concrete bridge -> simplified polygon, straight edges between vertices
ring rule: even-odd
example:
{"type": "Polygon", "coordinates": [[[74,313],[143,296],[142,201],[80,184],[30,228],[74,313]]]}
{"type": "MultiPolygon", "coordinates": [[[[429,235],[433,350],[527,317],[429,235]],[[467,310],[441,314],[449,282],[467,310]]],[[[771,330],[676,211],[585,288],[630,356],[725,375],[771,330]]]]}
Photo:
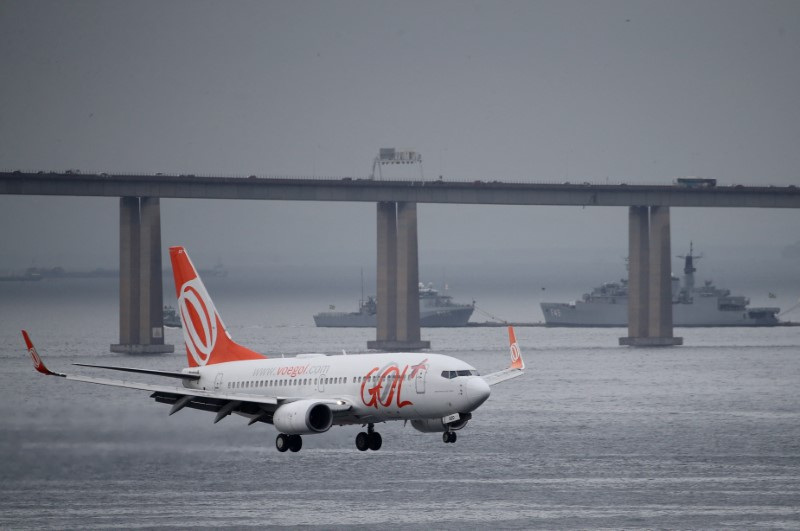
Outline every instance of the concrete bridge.
{"type": "Polygon", "coordinates": [[[512,183],[493,180],[465,182],[441,181],[390,181],[350,178],[221,177],[185,175],[128,175],[30,172],[0,172],[0,194],[120,197],[120,343],[112,346],[112,350],[124,352],[150,352],[171,351],[172,347],[163,342],[160,222],[160,198],[228,199],[372,202],[377,204],[377,294],[378,300],[376,340],[368,343],[369,348],[388,350],[414,350],[431,346],[420,338],[418,296],[417,203],[629,207],[629,334],[619,342],[628,345],[679,345],[683,340],[673,337],[670,279],[671,272],[670,207],[800,208],[800,190],[796,187],[641,185],[512,183]]]}

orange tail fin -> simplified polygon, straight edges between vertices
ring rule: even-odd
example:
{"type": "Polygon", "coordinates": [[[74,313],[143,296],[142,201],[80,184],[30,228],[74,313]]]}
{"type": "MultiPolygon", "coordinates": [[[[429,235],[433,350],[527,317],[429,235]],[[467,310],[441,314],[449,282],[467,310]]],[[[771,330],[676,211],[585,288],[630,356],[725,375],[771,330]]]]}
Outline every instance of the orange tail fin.
{"type": "Polygon", "coordinates": [[[183,247],[173,247],[169,249],[184,338],[187,350],[187,359],[190,367],[195,367],[233,361],[260,359],[267,357],[234,342],[227,331],[213,303],[187,253],[183,247]]]}

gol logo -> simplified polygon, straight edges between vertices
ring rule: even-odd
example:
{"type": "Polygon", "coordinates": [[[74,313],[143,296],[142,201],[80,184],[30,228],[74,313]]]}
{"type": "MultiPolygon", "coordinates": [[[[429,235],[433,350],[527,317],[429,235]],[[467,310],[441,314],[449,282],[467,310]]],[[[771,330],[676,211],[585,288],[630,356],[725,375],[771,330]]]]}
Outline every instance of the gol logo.
{"type": "Polygon", "coordinates": [[[182,285],[178,303],[182,321],[184,326],[183,331],[184,338],[188,351],[196,363],[200,366],[206,365],[216,344],[218,335],[217,322],[217,313],[213,303],[197,277],[186,282],[182,285]]]}
{"type": "Polygon", "coordinates": [[[33,361],[34,365],[37,370],[41,368],[42,364],[42,362],[35,348],[31,347],[28,351],[33,361]]]}
{"type": "Polygon", "coordinates": [[[520,351],[518,346],[516,342],[510,346],[511,356],[512,363],[516,363],[520,358],[520,351]]]}
{"type": "Polygon", "coordinates": [[[406,375],[409,369],[412,369],[410,379],[415,378],[418,372],[427,368],[427,359],[414,366],[407,365],[400,371],[398,364],[393,362],[382,368],[376,367],[368,372],[361,385],[361,400],[368,407],[390,407],[394,401],[399,409],[414,404],[410,401],[401,399],[401,395],[403,384],[407,379],[406,375]],[[365,387],[368,382],[375,385],[369,388],[365,387]]]}

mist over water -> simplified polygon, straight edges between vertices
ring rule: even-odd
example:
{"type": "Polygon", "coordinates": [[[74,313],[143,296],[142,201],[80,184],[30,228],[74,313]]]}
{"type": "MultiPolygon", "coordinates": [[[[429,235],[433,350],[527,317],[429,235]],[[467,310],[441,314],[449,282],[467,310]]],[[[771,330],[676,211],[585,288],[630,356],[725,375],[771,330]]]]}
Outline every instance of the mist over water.
{"type": "MultiPolygon", "coordinates": [[[[574,528],[791,528],[800,526],[800,397],[800,328],[676,329],[686,346],[666,349],[633,349],[616,346],[623,329],[570,329],[518,328],[517,335],[529,370],[524,377],[497,386],[454,445],[443,445],[438,434],[422,434],[397,422],[377,426],[385,442],[380,452],[359,453],[355,448],[356,427],[335,427],[320,436],[306,436],[300,454],[279,454],[274,447],[275,429],[269,425],[246,426],[245,419],[232,415],[215,426],[209,413],[185,410],[173,416],[144,393],[66,381],[36,374],[23,348],[19,328],[27,327],[47,364],[56,371],[94,372],[69,365],[82,362],[173,369],[185,366],[180,330],[167,329],[167,342],[177,345],[174,355],[132,357],[110,353],[107,346],[117,340],[117,288],[115,279],[49,279],[34,283],[0,285],[0,395],[0,476],[0,527],[18,529],[157,527],[295,526],[324,529],[431,528],[485,529],[574,528]]],[[[362,352],[374,329],[315,329],[310,315],[332,304],[355,307],[360,281],[320,276],[302,279],[298,276],[266,277],[254,286],[248,273],[231,271],[226,278],[207,278],[207,286],[233,336],[242,343],[269,354],[362,352]]],[[[503,328],[422,329],[433,350],[463,359],[485,373],[507,366],[506,334],[503,328]]],[[[529,297],[503,289],[501,283],[477,287],[448,272],[453,297],[469,301],[471,288],[491,308],[502,308],[512,319],[538,320],[535,289],[529,297]]]]}

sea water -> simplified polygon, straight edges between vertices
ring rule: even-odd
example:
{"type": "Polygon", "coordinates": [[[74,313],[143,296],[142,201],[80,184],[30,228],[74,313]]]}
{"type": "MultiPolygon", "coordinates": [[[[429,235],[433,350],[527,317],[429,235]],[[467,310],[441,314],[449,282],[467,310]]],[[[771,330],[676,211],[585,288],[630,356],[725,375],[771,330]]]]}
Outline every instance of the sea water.
{"type": "MultiPolygon", "coordinates": [[[[233,415],[214,425],[211,413],[185,409],[174,416],[143,392],[48,378],[34,372],[18,329],[28,328],[45,362],[54,370],[97,375],[108,372],[70,366],[74,363],[112,364],[173,370],[186,366],[180,330],[166,330],[166,342],[177,345],[174,355],[128,356],[108,353],[108,346],[118,341],[116,282],[112,279],[47,279],[36,283],[6,283],[0,292],[0,529],[284,527],[331,529],[730,528],[799,528],[800,517],[800,328],[675,329],[685,346],[659,349],[635,349],[617,346],[624,329],[579,329],[518,328],[517,335],[528,369],[524,377],[497,385],[454,444],[443,444],[438,434],[423,434],[400,422],[377,425],[385,443],[379,452],[358,452],[353,441],[360,427],[334,427],[323,435],[306,436],[299,454],[276,452],[274,427],[233,415]]],[[[206,283],[232,335],[240,342],[268,354],[363,352],[374,329],[315,329],[311,316],[342,294],[269,293],[268,288],[238,288],[234,280],[214,279],[206,283]]],[[[464,359],[485,374],[508,365],[507,337],[504,328],[423,329],[433,351],[464,359]]],[[[536,301],[508,294],[492,302],[517,321],[538,321],[536,301]]],[[[130,374],[130,379],[159,380],[130,374]]]]}

